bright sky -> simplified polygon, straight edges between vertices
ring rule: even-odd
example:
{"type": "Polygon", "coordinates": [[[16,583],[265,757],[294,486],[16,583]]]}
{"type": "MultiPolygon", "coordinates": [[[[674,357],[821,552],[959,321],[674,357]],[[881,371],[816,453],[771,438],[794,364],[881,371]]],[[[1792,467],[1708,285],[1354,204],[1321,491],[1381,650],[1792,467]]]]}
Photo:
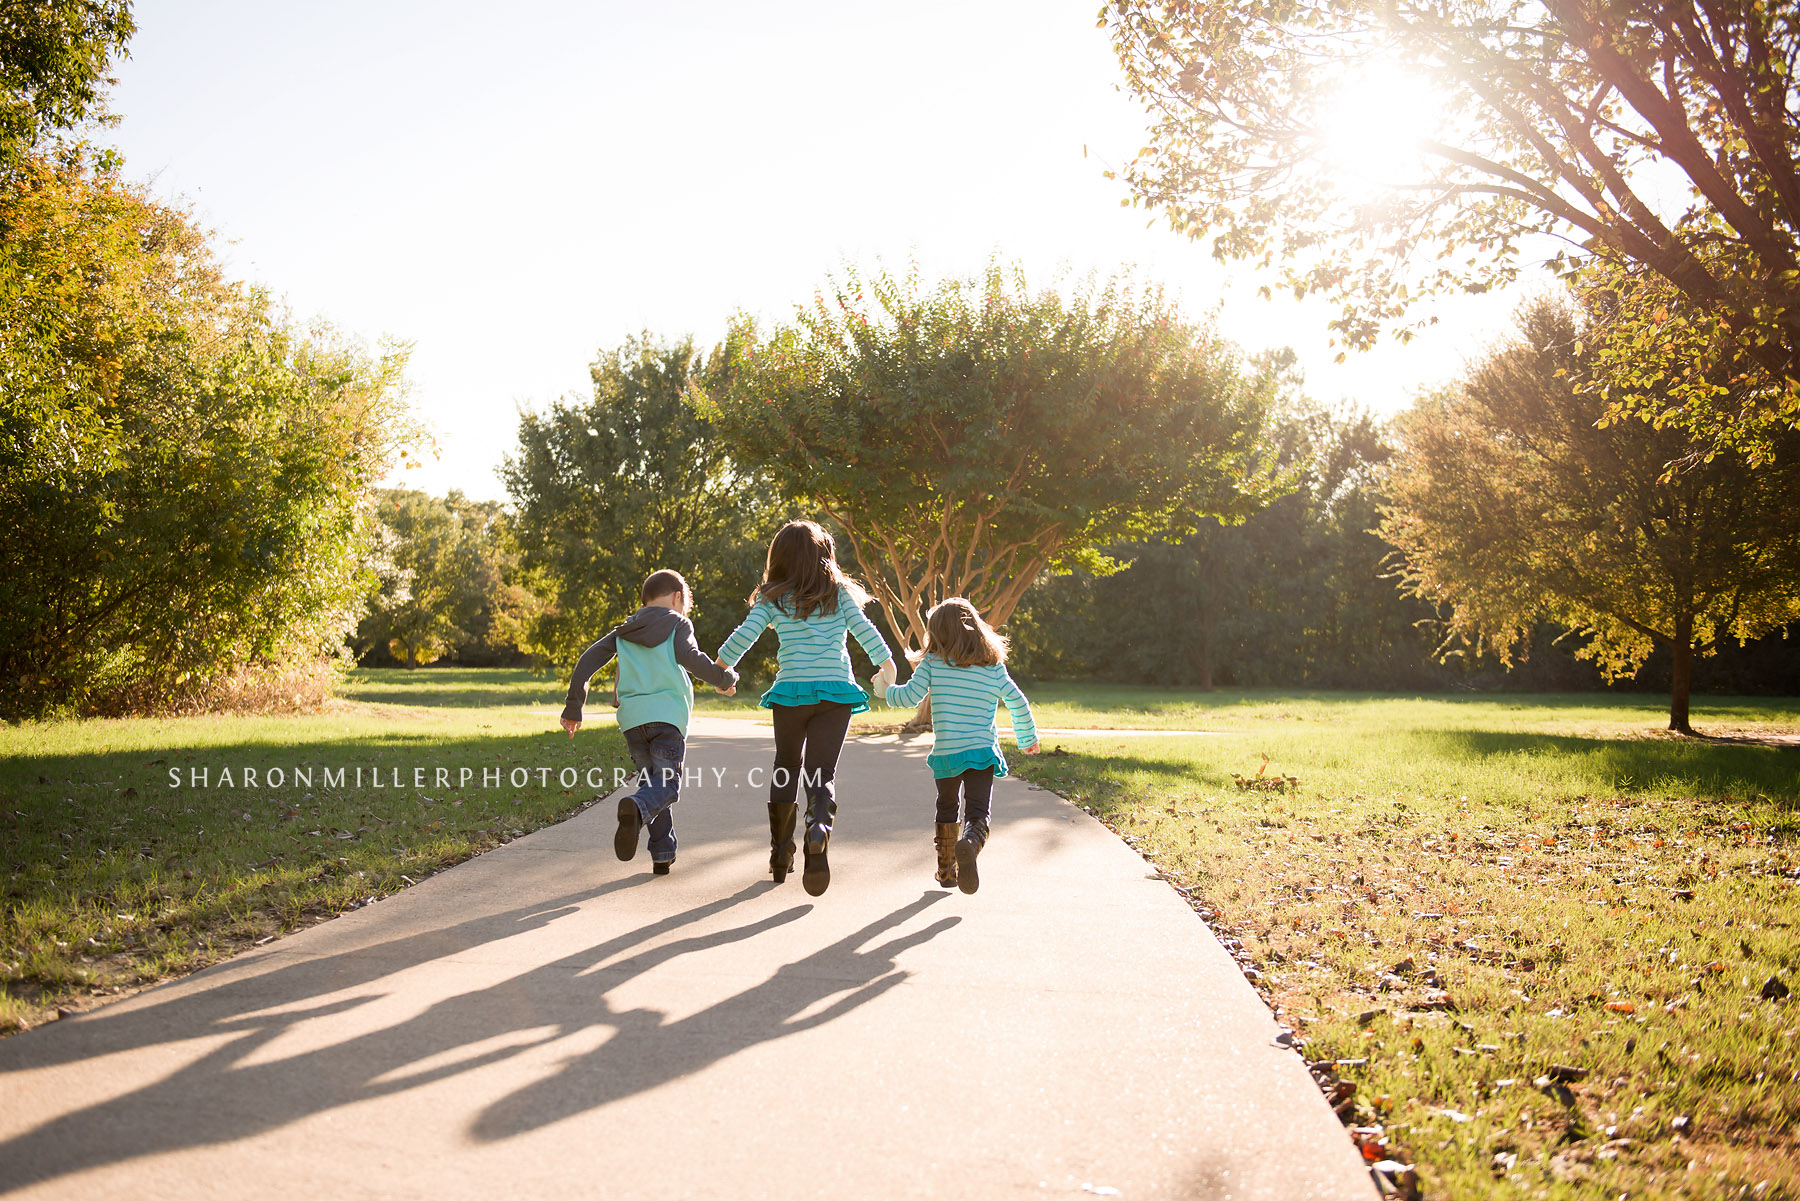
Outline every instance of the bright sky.
{"type": "Polygon", "coordinates": [[[1513,300],[1496,294],[1437,308],[1441,323],[1406,347],[1388,346],[1333,366],[1324,306],[1262,301],[1247,267],[1229,276],[1198,247],[1121,204],[1125,187],[1102,176],[1142,144],[1142,114],[1114,85],[1120,75],[1092,0],[907,0],[903,3],[517,0],[511,4],[309,0],[303,4],[137,0],[138,32],[113,98],[129,172],[190,203],[226,239],[231,270],[371,341],[386,333],[413,341],[414,403],[436,435],[440,457],[395,479],[412,487],[502,497],[495,467],[515,442],[519,410],[585,391],[594,354],[638,331],[715,341],[737,308],[781,320],[844,260],[901,266],[913,255],[928,276],[976,273],[996,250],[1037,277],[1130,265],[1175,290],[1195,316],[1220,305],[1223,330],[1251,350],[1290,344],[1301,356],[1311,394],[1391,413],[1503,331],[1513,300]]]}

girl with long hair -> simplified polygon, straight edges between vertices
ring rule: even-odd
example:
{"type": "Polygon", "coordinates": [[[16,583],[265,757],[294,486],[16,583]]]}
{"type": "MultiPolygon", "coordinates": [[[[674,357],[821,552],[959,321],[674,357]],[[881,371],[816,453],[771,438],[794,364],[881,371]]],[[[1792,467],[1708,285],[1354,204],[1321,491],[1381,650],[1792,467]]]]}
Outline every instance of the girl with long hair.
{"type": "Polygon", "coordinates": [[[792,871],[798,815],[797,786],[804,783],[807,804],[802,880],[806,893],[816,896],[827,890],[830,880],[827,851],[836,811],[835,770],[852,714],[868,710],[868,695],[855,683],[846,637],[853,634],[877,669],[880,687],[894,678],[893,654],[863,609],[870,596],[837,565],[834,538],[815,522],[802,520],[786,523],[770,542],[763,579],[750,596],[750,613],[719,649],[720,666],[735,667],[765,629],[773,626],[779,640],[777,676],[760,703],[773,712],[775,751],[768,805],[771,840],[770,872],[778,884],[792,871]]]}

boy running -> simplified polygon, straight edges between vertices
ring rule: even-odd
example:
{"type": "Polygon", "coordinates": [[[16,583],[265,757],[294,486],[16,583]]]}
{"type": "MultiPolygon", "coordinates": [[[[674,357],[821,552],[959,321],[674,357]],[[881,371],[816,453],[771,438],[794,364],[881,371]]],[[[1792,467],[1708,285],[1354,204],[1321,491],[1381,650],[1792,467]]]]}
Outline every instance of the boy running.
{"type": "Polygon", "coordinates": [[[640,828],[648,825],[653,874],[667,875],[676,859],[677,843],[669,810],[678,798],[693,691],[688,672],[732,696],[739,678],[736,671],[719,665],[700,651],[688,617],[693,598],[683,575],[666,568],[648,576],[641,589],[642,608],[583,651],[574,670],[560,724],[572,737],[582,724],[582,709],[590,677],[618,656],[618,723],[640,777],[636,793],[620,798],[614,848],[621,862],[635,857],[640,828]]]}

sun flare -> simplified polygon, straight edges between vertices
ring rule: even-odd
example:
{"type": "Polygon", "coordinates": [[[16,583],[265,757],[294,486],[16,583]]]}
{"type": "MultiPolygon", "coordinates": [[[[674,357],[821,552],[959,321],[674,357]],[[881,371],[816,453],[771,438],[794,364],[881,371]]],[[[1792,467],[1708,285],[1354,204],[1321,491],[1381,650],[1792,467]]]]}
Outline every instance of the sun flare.
{"type": "Polygon", "coordinates": [[[1328,92],[1313,131],[1321,157],[1331,168],[1372,185],[1389,186],[1418,179],[1424,158],[1420,143],[1433,137],[1439,125],[1443,98],[1423,80],[1404,72],[1368,69],[1346,78],[1328,92]]]}

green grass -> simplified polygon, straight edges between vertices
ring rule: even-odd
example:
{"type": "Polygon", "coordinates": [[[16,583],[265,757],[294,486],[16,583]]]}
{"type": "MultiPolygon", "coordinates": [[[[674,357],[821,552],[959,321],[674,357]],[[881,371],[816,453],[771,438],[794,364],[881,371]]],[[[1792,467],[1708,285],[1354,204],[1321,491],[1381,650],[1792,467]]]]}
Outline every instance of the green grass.
{"type": "MultiPolygon", "coordinates": [[[[1800,747],[1663,738],[1660,697],[1405,698],[1261,693],[1219,694],[1062,687],[1030,688],[1045,726],[1175,725],[1220,732],[1202,737],[1052,736],[1045,744],[1066,753],[1013,760],[1019,773],[1080,802],[1150,858],[1202,911],[1303,1046],[1369,1156],[1413,1163],[1430,1197],[1800,1197],[1800,1096],[1794,1000],[1764,1001],[1759,992],[1771,976],[1799,991],[1800,747]],[[1240,787],[1258,774],[1298,778],[1298,788],[1240,787]],[[1559,1066],[1580,1069],[1572,1084],[1535,1083],[1559,1066]]],[[[1699,698],[1696,726],[1741,735],[1792,733],[1800,723],[1796,702],[1699,698]]]]}
{"type": "Polygon", "coordinates": [[[198,968],[243,948],[382,896],[467,857],[572,814],[611,783],[590,787],[585,770],[598,766],[605,781],[627,762],[617,729],[604,723],[572,740],[554,728],[562,687],[526,672],[398,671],[353,672],[344,699],[317,713],[292,716],[98,720],[0,727],[0,1031],[37,1023],[61,1007],[79,1008],[121,991],[198,968]],[[284,772],[282,787],[268,787],[270,768],[284,772]],[[484,772],[498,769],[500,786],[484,786],[484,772]],[[342,783],[325,781],[327,769],[345,769],[342,783]],[[257,787],[245,787],[244,768],[256,771],[257,787]],[[560,777],[564,768],[578,769],[574,786],[560,777]],[[529,769],[521,786],[511,783],[517,768],[529,769]],[[311,785],[298,782],[296,771],[312,772],[311,785]]]}
{"type": "MultiPolygon", "coordinates": [[[[1351,713],[1363,728],[1431,728],[1568,733],[1640,733],[1666,724],[1668,699],[1661,694],[1462,694],[1419,697],[1387,693],[1299,692],[1265,689],[1202,691],[1187,689],[1059,682],[1027,685],[1038,725],[1057,727],[1226,730],[1343,721],[1351,713]]],[[[1800,723],[1800,701],[1793,698],[1727,698],[1697,697],[1694,721],[1698,728],[1732,730],[1748,726],[1792,726],[1800,723]]]]}
{"type": "MultiPolygon", "coordinates": [[[[1416,1163],[1428,1197],[1800,1197],[1795,1003],[1759,997],[1770,976],[1798,988],[1800,748],[1665,738],[1661,697],[1412,697],[1043,684],[1027,687],[1044,727],[1206,730],[1208,735],[1048,737],[1052,755],[1013,758],[1016,771],[1084,804],[1162,868],[1213,925],[1305,1048],[1368,1154],[1416,1163]],[[1298,778],[1293,791],[1238,787],[1259,772],[1298,778]],[[1562,1090],[1533,1083],[1560,1064],[1587,1073],[1562,1090]]],[[[609,721],[570,740],[553,731],[563,683],[517,670],[357,671],[326,711],[298,716],[36,723],[0,729],[0,1029],[40,1022],[62,1004],[79,1008],[321,919],[578,810],[597,789],[558,780],[562,768],[623,768],[622,741],[609,721]],[[523,786],[480,787],[482,769],[532,769],[523,786]],[[353,782],[356,767],[383,770],[384,788],[353,782]],[[266,787],[271,766],[290,774],[282,788],[266,787]],[[348,770],[343,785],[323,783],[325,768],[348,770]],[[291,782],[296,767],[315,773],[311,787],[291,782]]],[[[1697,727],[1742,736],[1800,729],[1800,702],[1700,698],[1697,727]]],[[[758,718],[754,689],[735,698],[700,695],[706,713],[758,718]]],[[[905,712],[878,709],[857,719],[863,730],[896,723],[905,712]]]]}

